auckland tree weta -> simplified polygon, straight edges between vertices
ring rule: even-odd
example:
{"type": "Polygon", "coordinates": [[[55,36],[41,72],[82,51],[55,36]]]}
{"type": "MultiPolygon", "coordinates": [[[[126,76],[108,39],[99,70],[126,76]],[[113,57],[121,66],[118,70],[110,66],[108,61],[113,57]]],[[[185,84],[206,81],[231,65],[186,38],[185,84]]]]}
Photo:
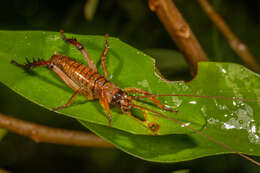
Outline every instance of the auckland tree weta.
{"type": "MultiPolygon", "coordinates": [[[[72,96],[67,103],[52,110],[56,110],[54,111],[68,107],[69,107],[79,92],[89,100],[99,99],[101,105],[107,112],[109,122],[108,125],[111,126],[112,119],[110,114],[110,110],[109,103],[117,107],[124,113],[130,114],[131,109],[134,107],[138,109],[146,109],[132,103],[132,101],[135,98],[128,95],[128,93],[138,93],[146,95],[153,95],[149,93],[138,88],[127,88],[121,89],[117,86],[109,81],[107,77],[108,76],[105,59],[105,56],[108,50],[107,35],[105,37],[105,47],[103,51],[101,56],[101,60],[104,71],[104,76],[98,73],[96,66],[92,60],[91,60],[83,46],[75,39],[67,39],[64,34],[63,30],[60,31],[62,38],[65,42],[73,44],[85,57],[88,64],[87,66],[72,59],[66,56],[54,54],[49,61],[43,60],[35,60],[32,62],[27,61],[27,65],[20,64],[13,60],[12,62],[18,66],[26,70],[37,67],[42,66],[46,66],[53,71],[70,87],[76,91],[72,96]]],[[[152,96],[151,99],[156,105],[162,109],[171,111],[171,110],[163,105],[159,100],[152,96]]],[[[173,110],[171,112],[178,112],[173,110]]]]}
{"type": "MultiPolygon", "coordinates": [[[[158,107],[166,111],[170,111],[175,113],[179,112],[177,110],[173,110],[163,105],[156,97],[165,96],[187,96],[191,97],[214,98],[218,98],[236,100],[242,100],[250,102],[260,102],[256,100],[250,100],[235,98],[230,98],[219,96],[207,96],[191,95],[173,94],[169,94],[155,95],[141,89],[132,87],[133,88],[126,88],[122,89],[108,80],[108,74],[106,64],[105,57],[108,51],[107,34],[105,37],[105,47],[101,55],[101,63],[103,67],[104,72],[104,76],[103,76],[97,72],[97,67],[88,55],[86,51],[82,45],[75,39],[69,39],[65,37],[63,30],[60,30],[61,36],[64,41],[73,45],[83,54],[89,66],[87,66],[72,59],[68,57],[63,55],[59,55],[55,53],[49,60],[35,60],[32,62],[27,61],[27,64],[20,64],[13,60],[11,62],[24,69],[29,70],[35,67],[46,66],[53,71],[70,87],[76,91],[71,97],[67,103],[52,110],[57,110],[69,107],[77,95],[80,93],[88,100],[98,99],[102,107],[106,110],[108,118],[108,126],[111,126],[112,120],[110,112],[110,104],[117,107],[124,113],[132,115],[131,114],[132,107],[138,109],[142,111],[148,111],[173,121],[178,124],[188,129],[205,137],[209,140],[214,142],[235,153],[236,153],[254,163],[260,166],[260,163],[237,151],[217,140],[205,134],[204,133],[189,126],[176,119],[172,118],[148,108],[138,105],[133,103],[133,100],[144,98],[148,98],[158,107]],[[130,96],[129,93],[143,94],[143,96],[130,96]]],[[[160,128],[160,125],[156,123],[149,123],[148,126],[149,129],[155,132],[160,128]]]]}

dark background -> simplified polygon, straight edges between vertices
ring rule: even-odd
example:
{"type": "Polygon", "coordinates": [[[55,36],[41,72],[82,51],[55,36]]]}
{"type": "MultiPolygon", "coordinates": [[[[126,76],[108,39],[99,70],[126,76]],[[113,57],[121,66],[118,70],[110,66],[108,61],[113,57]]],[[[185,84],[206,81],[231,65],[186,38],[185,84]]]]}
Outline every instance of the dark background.
{"type": "MultiPolygon", "coordinates": [[[[62,28],[67,32],[82,34],[99,35],[103,35],[107,33],[111,36],[118,37],[123,41],[139,49],[149,53],[157,59],[159,68],[164,75],[170,79],[190,79],[187,64],[180,58],[175,60],[179,63],[170,64],[173,60],[171,51],[176,50],[176,47],[155,14],[149,11],[146,0],[100,0],[94,18],[88,22],[84,16],[84,7],[85,1],[81,0],[75,1],[63,0],[65,1],[43,0],[10,0],[0,2],[0,30],[41,30],[58,31],[62,28]],[[167,49],[167,53],[158,50],[158,48],[167,49]]],[[[0,143],[0,167],[13,172],[134,172],[170,172],[182,169],[188,169],[192,172],[247,172],[249,173],[260,172],[259,168],[246,160],[236,155],[226,155],[203,158],[185,162],[169,164],[164,164],[147,162],[133,157],[118,150],[110,149],[103,149],[81,148],[47,144],[37,144],[26,138],[10,133],[0,143]]],[[[225,19],[233,31],[241,40],[245,42],[255,57],[259,60],[260,54],[259,40],[260,38],[260,8],[257,0],[253,1],[238,0],[234,1],[220,0],[212,0],[208,2],[211,2],[217,10],[225,19]]],[[[194,32],[211,61],[219,61],[241,63],[237,56],[229,46],[227,42],[217,30],[202,10],[196,0],[175,0],[176,5],[180,10],[194,32]]],[[[72,129],[87,130],[82,127],[74,120],[48,111],[36,105],[31,103],[13,92],[0,83],[0,111],[9,115],[15,116],[22,119],[61,128],[72,129]]]]}

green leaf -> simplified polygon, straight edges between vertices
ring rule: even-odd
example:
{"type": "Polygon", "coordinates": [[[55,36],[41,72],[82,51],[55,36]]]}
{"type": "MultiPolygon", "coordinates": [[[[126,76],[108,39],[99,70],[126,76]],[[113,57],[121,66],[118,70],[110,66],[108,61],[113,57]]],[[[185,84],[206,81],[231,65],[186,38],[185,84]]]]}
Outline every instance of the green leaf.
{"type": "MultiPolygon", "coordinates": [[[[145,160],[160,162],[176,162],[193,159],[206,156],[226,153],[230,153],[232,152],[197,133],[177,134],[158,136],[147,136],[130,134],[122,131],[109,128],[81,121],[80,122],[92,131],[112,143],[120,149],[130,154],[145,160]]],[[[230,147],[237,151],[251,155],[260,155],[260,128],[259,124],[260,120],[259,113],[259,103],[251,103],[243,101],[226,101],[225,105],[222,100],[213,99],[215,104],[212,104],[211,107],[203,106],[201,107],[207,122],[201,132],[230,147]]],[[[233,64],[209,63],[200,63],[198,75],[196,77],[191,83],[193,84],[203,80],[208,85],[204,89],[206,94],[210,94],[214,92],[220,92],[224,95],[230,92],[227,87],[233,88],[234,95],[243,97],[245,94],[248,98],[259,99],[260,90],[259,75],[252,72],[241,66],[233,64]],[[221,73],[225,76],[222,78],[217,78],[221,73]],[[212,77],[212,78],[206,76],[208,75],[212,77]]],[[[202,100],[201,98],[200,102],[204,101],[209,102],[213,101],[208,99],[202,100]]]]}
{"type": "Polygon", "coordinates": [[[2,140],[7,133],[7,130],[3,129],[0,128],[0,142],[2,140]]]}
{"type": "MultiPolygon", "coordinates": [[[[1,49],[0,52],[1,61],[0,68],[0,81],[29,100],[38,104],[48,109],[59,106],[66,103],[74,91],[68,87],[51,71],[45,68],[35,68],[32,73],[26,72],[22,69],[9,62],[15,60],[20,63],[25,63],[25,57],[31,58],[38,57],[48,60],[55,52],[73,57],[78,61],[85,62],[84,58],[77,49],[63,42],[58,33],[35,31],[18,31],[14,32],[8,31],[0,31],[0,44],[1,49]]],[[[111,81],[121,87],[137,87],[148,91],[154,94],[163,93],[185,93],[192,92],[192,88],[183,82],[174,83],[163,80],[154,72],[153,61],[150,57],[135,49],[115,38],[109,38],[109,44],[110,48],[107,57],[108,69],[111,81]]],[[[112,107],[112,127],[136,134],[154,134],[146,125],[153,122],[161,124],[157,134],[186,133],[186,129],[165,118],[159,117],[147,112],[147,121],[145,122],[131,116],[122,113],[117,109],[112,107]]],[[[81,120],[108,126],[108,121],[106,113],[97,100],[93,101],[87,101],[83,96],[79,96],[72,106],[58,112],[81,120]]],[[[169,98],[161,98],[162,102],[174,109],[179,109],[178,116],[170,112],[166,112],[162,111],[151,104],[139,103],[172,117],[176,117],[184,122],[192,122],[192,126],[197,129],[201,129],[205,122],[199,105],[196,109],[193,104],[189,104],[189,98],[169,98]],[[195,112],[196,116],[192,116],[195,112]]],[[[101,36],[88,36],[72,35],[75,37],[85,46],[89,54],[97,64],[100,64],[100,56],[104,46],[104,38],[101,36]]],[[[101,65],[99,69],[102,73],[101,65]]],[[[73,36],[68,34],[68,37],[73,36]]]]}
{"type": "MultiPolygon", "coordinates": [[[[147,121],[142,121],[137,118],[124,114],[112,107],[112,128],[106,127],[108,123],[106,113],[97,100],[87,102],[84,97],[80,96],[71,107],[59,111],[59,113],[76,118],[89,128],[125,151],[143,159],[161,162],[169,162],[187,160],[204,156],[230,152],[218,145],[168,119],[146,112],[147,121]],[[147,123],[155,122],[159,124],[160,128],[157,134],[162,136],[150,136],[155,133],[149,129],[147,123]]],[[[122,88],[127,87],[138,87],[155,94],[194,94],[198,95],[236,97],[254,100],[260,100],[260,80],[258,75],[239,65],[223,63],[200,63],[198,73],[195,79],[188,83],[167,81],[154,72],[154,61],[148,56],[115,38],[109,38],[109,51],[107,57],[108,68],[110,80],[122,88]]],[[[31,101],[48,109],[59,106],[66,103],[73,93],[54,73],[45,68],[35,68],[32,73],[26,72],[9,62],[14,59],[20,63],[25,63],[25,57],[29,58],[38,57],[48,60],[54,52],[74,57],[78,61],[84,62],[84,57],[75,48],[64,43],[60,38],[59,33],[36,31],[0,31],[0,81],[13,90],[31,101]]],[[[178,111],[178,114],[162,111],[146,101],[136,103],[162,113],[170,117],[177,119],[190,126],[244,153],[256,155],[260,154],[259,146],[260,142],[259,137],[260,128],[259,103],[239,100],[232,100],[211,98],[189,97],[161,97],[161,102],[178,111]]],[[[74,36],[86,47],[89,54],[98,65],[101,73],[100,58],[101,52],[104,46],[104,37],[98,36],[66,35],[69,37],[74,36]]],[[[138,111],[133,113],[138,116],[138,111]]]]}

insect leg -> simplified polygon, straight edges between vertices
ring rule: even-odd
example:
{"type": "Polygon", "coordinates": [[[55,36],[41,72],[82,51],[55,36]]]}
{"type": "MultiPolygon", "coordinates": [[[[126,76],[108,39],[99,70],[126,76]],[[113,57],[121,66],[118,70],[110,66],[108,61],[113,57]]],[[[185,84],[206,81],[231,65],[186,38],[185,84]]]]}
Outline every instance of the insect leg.
{"type": "Polygon", "coordinates": [[[106,93],[105,92],[103,88],[99,91],[98,96],[99,94],[99,101],[101,105],[104,109],[106,109],[108,117],[109,122],[108,126],[111,126],[112,116],[111,118],[109,103],[107,99],[106,93]]]}
{"type": "MultiPolygon", "coordinates": [[[[137,93],[147,95],[153,95],[151,94],[150,93],[139,88],[129,87],[131,88],[124,88],[124,92],[125,91],[128,93],[137,93]]],[[[160,108],[164,110],[165,110],[177,113],[178,112],[177,110],[173,110],[169,108],[168,108],[164,105],[157,99],[154,97],[149,98],[160,108]]]]}
{"type": "Polygon", "coordinates": [[[105,37],[105,47],[102,53],[101,57],[101,61],[103,68],[104,72],[104,76],[107,80],[108,79],[108,75],[106,63],[105,57],[108,51],[108,45],[107,41],[108,37],[108,34],[106,34],[105,37]]]}
{"type": "Polygon", "coordinates": [[[96,73],[97,71],[97,69],[95,64],[91,58],[90,58],[85,49],[77,40],[73,38],[69,39],[66,38],[64,34],[64,30],[60,30],[60,32],[61,36],[64,41],[73,45],[83,54],[86,59],[87,62],[89,67],[95,71],[96,73]]]}
{"type": "Polygon", "coordinates": [[[70,106],[73,101],[76,97],[77,95],[80,91],[80,89],[76,90],[76,91],[71,97],[67,103],[63,105],[56,108],[51,109],[54,111],[56,111],[70,106]]]}
{"type": "Polygon", "coordinates": [[[23,68],[24,70],[28,70],[35,67],[44,66],[48,66],[50,65],[50,61],[42,60],[33,60],[33,62],[31,62],[27,59],[26,58],[27,63],[23,64],[20,64],[18,63],[14,60],[13,60],[10,62],[18,66],[19,67],[23,68]]]}

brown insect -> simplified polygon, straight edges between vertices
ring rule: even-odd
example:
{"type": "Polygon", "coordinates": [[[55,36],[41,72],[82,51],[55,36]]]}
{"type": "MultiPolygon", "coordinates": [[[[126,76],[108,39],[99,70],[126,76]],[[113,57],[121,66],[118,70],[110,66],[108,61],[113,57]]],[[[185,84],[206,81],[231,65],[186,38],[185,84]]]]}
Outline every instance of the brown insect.
{"type": "MultiPolygon", "coordinates": [[[[128,88],[120,89],[119,87],[108,80],[108,74],[106,64],[105,57],[108,51],[108,46],[107,39],[108,35],[105,35],[105,47],[101,55],[101,63],[103,67],[104,72],[104,76],[98,73],[96,66],[87,53],[83,46],[75,39],[69,39],[65,37],[63,29],[60,32],[61,36],[64,41],[73,45],[83,54],[88,64],[88,66],[78,62],[66,56],[62,55],[55,54],[48,60],[34,60],[33,62],[29,62],[28,59],[26,64],[20,64],[13,60],[11,62],[22,68],[26,70],[33,68],[42,66],[46,66],[53,71],[70,87],[75,90],[75,92],[66,104],[52,109],[55,110],[59,110],[70,106],[76,96],[80,93],[85,96],[87,100],[91,100],[98,99],[102,107],[106,110],[108,118],[108,126],[111,126],[112,118],[110,112],[110,104],[117,107],[124,113],[132,115],[131,114],[132,107],[140,110],[143,112],[148,111],[173,121],[190,130],[199,134],[233,152],[260,166],[260,163],[222,143],[198,130],[184,124],[178,120],[155,111],[151,109],[134,104],[131,100],[136,100],[142,98],[149,98],[155,105],[164,110],[176,113],[179,111],[170,109],[163,105],[156,97],[165,96],[187,96],[191,97],[214,98],[219,98],[235,100],[242,100],[250,102],[260,102],[256,100],[250,100],[235,98],[229,98],[221,96],[206,96],[192,95],[172,94],[154,95],[148,92],[138,88],[128,88]],[[145,96],[130,96],[129,93],[143,94],[145,96]]],[[[156,134],[160,127],[160,125],[151,121],[148,125],[149,129],[156,134]]]]}
{"type": "MultiPolygon", "coordinates": [[[[137,98],[129,96],[128,93],[138,93],[146,95],[151,95],[151,94],[138,88],[127,88],[121,89],[117,86],[108,80],[108,74],[106,65],[105,56],[108,50],[107,35],[105,37],[105,47],[103,51],[101,56],[101,60],[104,71],[104,76],[98,73],[96,66],[92,60],[91,60],[83,46],[75,39],[67,39],[64,34],[63,30],[60,31],[63,40],[68,43],[72,44],[85,56],[88,66],[78,62],[66,56],[54,54],[49,60],[39,60],[31,62],[27,61],[27,65],[20,64],[13,60],[12,62],[26,70],[36,67],[42,66],[46,66],[50,69],[54,71],[66,84],[76,91],[72,96],[67,103],[52,110],[57,110],[69,107],[75,98],[80,92],[87,100],[91,100],[98,99],[101,105],[107,112],[109,122],[108,125],[111,126],[111,122],[112,120],[110,112],[110,104],[117,107],[124,113],[130,114],[131,109],[134,107],[142,110],[144,109],[140,106],[133,104],[132,100],[137,98]]],[[[159,108],[177,113],[177,111],[171,110],[162,104],[159,100],[154,97],[150,97],[151,99],[159,108]]]]}

